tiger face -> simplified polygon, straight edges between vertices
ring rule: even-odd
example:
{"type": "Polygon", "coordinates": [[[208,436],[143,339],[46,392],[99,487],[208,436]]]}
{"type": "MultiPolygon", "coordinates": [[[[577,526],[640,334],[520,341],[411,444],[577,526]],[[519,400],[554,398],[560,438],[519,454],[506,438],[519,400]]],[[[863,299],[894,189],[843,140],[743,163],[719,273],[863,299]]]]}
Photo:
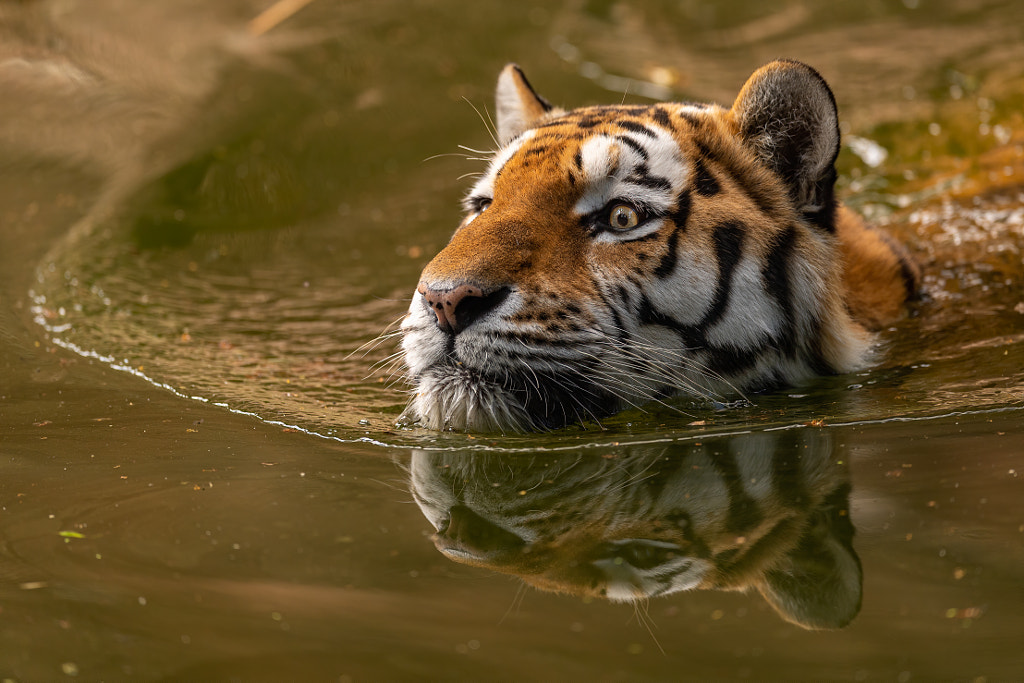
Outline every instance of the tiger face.
{"type": "Polygon", "coordinates": [[[874,297],[860,308],[874,317],[898,315],[914,280],[908,259],[838,206],[833,195],[839,139],[835,102],[827,85],[813,69],[795,62],[774,62],[754,73],[730,109],[712,105],[663,103],[647,106],[592,106],[569,111],[554,108],[535,93],[517,66],[510,65],[500,74],[497,90],[497,130],[501,147],[465,201],[466,215],[448,245],[426,266],[402,326],[404,358],[416,393],[406,415],[429,429],[520,431],[559,427],[680,393],[703,397],[726,397],[803,381],[816,374],[850,372],[866,364],[872,337],[855,319],[862,288],[874,297]],[[871,274],[851,283],[847,264],[856,262],[871,274]]]}

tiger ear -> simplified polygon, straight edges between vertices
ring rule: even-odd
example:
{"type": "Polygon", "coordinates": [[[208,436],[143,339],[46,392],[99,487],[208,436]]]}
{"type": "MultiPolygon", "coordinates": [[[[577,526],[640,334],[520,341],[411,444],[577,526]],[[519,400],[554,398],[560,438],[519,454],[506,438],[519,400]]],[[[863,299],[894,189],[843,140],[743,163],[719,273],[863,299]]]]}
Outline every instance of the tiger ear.
{"type": "Polygon", "coordinates": [[[784,619],[810,629],[834,629],[844,627],[856,617],[861,608],[863,575],[860,561],[852,545],[854,528],[848,513],[849,487],[844,487],[833,493],[818,519],[803,536],[797,546],[782,562],[765,573],[759,591],[784,619]]]}
{"type": "Polygon", "coordinates": [[[528,129],[547,113],[552,110],[552,105],[534,91],[520,68],[515,64],[507,64],[499,76],[496,91],[496,111],[498,142],[503,146],[528,129]]]}
{"type": "Polygon", "coordinates": [[[763,162],[779,174],[789,186],[790,194],[804,213],[827,229],[833,230],[835,168],[834,163],[839,151],[840,140],[837,109],[833,94],[823,78],[811,67],[796,61],[780,60],[766,65],[754,73],[743,87],[731,109],[742,138],[752,147],[763,162]]]}

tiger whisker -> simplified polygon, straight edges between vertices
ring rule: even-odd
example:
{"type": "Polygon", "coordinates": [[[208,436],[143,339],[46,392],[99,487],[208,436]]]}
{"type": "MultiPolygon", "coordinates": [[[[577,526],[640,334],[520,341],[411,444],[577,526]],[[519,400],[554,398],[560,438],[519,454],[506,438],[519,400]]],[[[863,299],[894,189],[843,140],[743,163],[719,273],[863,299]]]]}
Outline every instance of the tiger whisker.
{"type": "Polygon", "coordinates": [[[527,584],[520,582],[517,587],[517,590],[509,607],[498,622],[498,625],[502,625],[505,621],[513,612],[518,613],[521,608],[527,589],[527,584]]]}
{"type": "Polygon", "coordinates": [[[370,373],[362,379],[365,381],[380,373],[380,376],[386,377],[389,382],[399,371],[404,363],[403,354],[401,350],[390,356],[370,366],[370,373]]]}
{"type": "Polygon", "coordinates": [[[667,654],[653,631],[654,622],[649,613],[649,600],[645,598],[643,599],[634,601],[634,609],[639,623],[644,626],[656,646],[663,655],[667,654]]]}
{"type": "Polygon", "coordinates": [[[367,352],[374,350],[381,344],[389,339],[402,335],[404,333],[399,329],[392,329],[401,324],[404,319],[409,315],[406,311],[396,319],[387,324],[379,335],[359,346],[342,359],[346,361],[362,351],[364,357],[367,352]]]}
{"type": "MultiPolygon", "coordinates": [[[[718,373],[711,370],[688,355],[685,355],[699,349],[670,349],[662,347],[658,347],[648,343],[643,340],[632,338],[631,340],[635,346],[640,346],[654,352],[675,356],[679,360],[687,365],[696,369],[704,376],[722,383],[729,387],[732,391],[747,400],[741,391],[730,382],[718,373]]],[[[628,334],[625,330],[619,330],[628,334]]],[[[716,393],[720,397],[722,395],[716,393]]]]}
{"type": "Polygon", "coordinates": [[[482,160],[468,154],[453,152],[447,153],[440,153],[424,158],[420,163],[425,163],[439,158],[450,157],[457,157],[469,160],[482,160]]]}
{"type": "MultiPolygon", "coordinates": [[[[623,378],[597,366],[594,371],[598,373],[598,379],[602,379],[607,383],[614,384],[628,390],[633,390],[633,393],[640,394],[648,393],[640,390],[640,385],[630,384],[623,378]]],[[[662,400],[655,397],[651,397],[644,400],[657,403],[669,409],[692,418],[692,416],[676,407],[666,403],[662,400]]],[[[626,396],[619,394],[618,398],[629,404],[632,407],[643,411],[644,409],[632,401],[626,396]]],[[[604,358],[591,354],[587,354],[591,357],[600,362],[604,362],[604,358]]]]}
{"type": "MultiPolygon", "coordinates": [[[[603,428],[597,415],[590,409],[585,406],[573,393],[569,392],[568,397],[576,404],[573,409],[574,413],[580,422],[583,418],[578,409],[582,409],[599,427],[603,428]]],[[[572,386],[571,388],[589,395],[596,398],[600,398],[594,392],[586,388],[578,386],[575,382],[571,382],[572,386]]],[[[564,385],[568,380],[563,377],[557,377],[556,382],[562,390],[568,388],[564,385]]]]}
{"type": "Polygon", "coordinates": [[[491,159],[497,152],[497,150],[480,150],[463,145],[459,144],[458,148],[472,153],[482,155],[486,155],[486,159],[491,159]]]}
{"type": "MultiPolygon", "coordinates": [[[[488,111],[486,118],[482,115],[479,109],[467,98],[463,97],[463,100],[472,107],[484,125],[485,129],[497,148],[502,147],[497,135],[497,128],[494,122],[491,118],[488,111]]],[[[485,106],[485,113],[487,110],[485,106]]]]}
{"type": "MultiPolygon", "coordinates": [[[[640,361],[647,365],[656,365],[667,370],[660,376],[674,386],[685,389],[696,395],[708,398],[725,399],[721,393],[701,384],[697,384],[680,374],[678,370],[651,356],[638,354],[634,349],[624,349],[620,341],[609,337],[595,343],[608,345],[623,355],[640,361]]],[[[745,396],[726,379],[715,373],[685,354],[685,351],[654,346],[634,338],[630,340],[633,347],[638,346],[655,354],[673,356],[684,366],[682,370],[688,368],[692,369],[704,378],[714,380],[726,385],[739,395],[746,400],[745,396]]]]}

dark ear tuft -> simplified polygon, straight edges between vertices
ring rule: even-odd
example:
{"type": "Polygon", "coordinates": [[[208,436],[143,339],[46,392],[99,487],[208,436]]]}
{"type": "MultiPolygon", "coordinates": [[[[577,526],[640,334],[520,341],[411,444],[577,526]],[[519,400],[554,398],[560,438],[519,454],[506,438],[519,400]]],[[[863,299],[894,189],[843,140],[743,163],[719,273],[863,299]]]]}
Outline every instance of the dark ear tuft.
{"type": "Polygon", "coordinates": [[[548,112],[552,110],[552,106],[535,92],[520,68],[514,64],[507,64],[499,76],[496,92],[496,113],[498,140],[501,145],[505,145],[533,125],[548,112]]]}
{"type": "Polygon", "coordinates": [[[763,162],[779,174],[789,185],[791,195],[799,208],[809,218],[831,232],[834,228],[834,199],[833,192],[836,175],[834,163],[839,151],[840,140],[837,111],[833,94],[824,80],[814,69],[800,62],[779,60],[766,65],[753,74],[742,89],[732,108],[742,138],[752,146],[763,162]]]}

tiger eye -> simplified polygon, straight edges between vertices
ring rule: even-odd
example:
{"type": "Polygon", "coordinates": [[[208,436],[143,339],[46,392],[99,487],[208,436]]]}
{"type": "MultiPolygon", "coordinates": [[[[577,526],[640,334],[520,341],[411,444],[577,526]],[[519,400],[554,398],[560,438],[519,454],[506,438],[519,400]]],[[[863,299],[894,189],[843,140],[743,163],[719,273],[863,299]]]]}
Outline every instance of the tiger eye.
{"type": "Polygon", "coordinates": [[[620,230],[624,230],[632,228],[639,224],[639,217],[637,213],[633,208],[626,205],[617,205],[610,213],[609,220],[611,227],[620,230]]]}

